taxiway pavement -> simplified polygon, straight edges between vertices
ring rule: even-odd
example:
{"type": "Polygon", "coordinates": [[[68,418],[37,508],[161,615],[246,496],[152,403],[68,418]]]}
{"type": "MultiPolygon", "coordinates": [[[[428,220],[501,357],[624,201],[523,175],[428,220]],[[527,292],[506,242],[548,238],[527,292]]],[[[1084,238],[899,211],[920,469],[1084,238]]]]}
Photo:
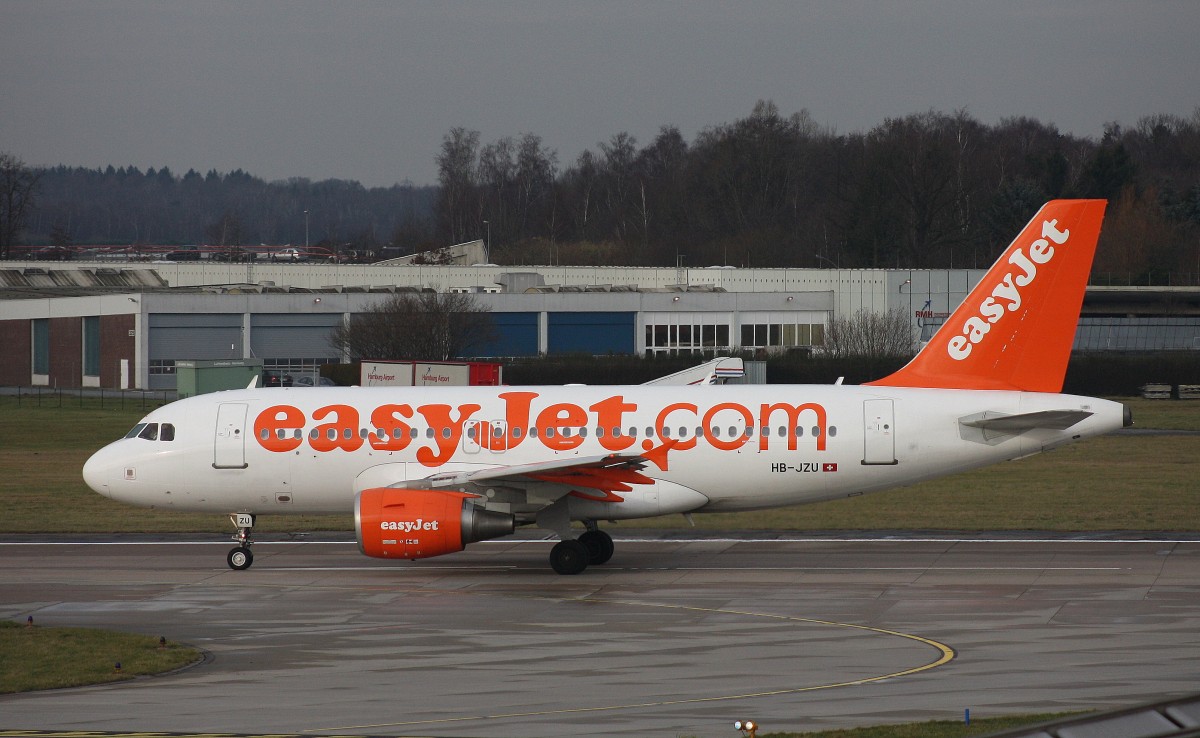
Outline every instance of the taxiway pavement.
{"type": "Polygon", "coordinates": [[[553,574],[546,562],[550,541],[509,541],[475,544],[463,553],[415,563],[363,559],[351,541],[259,542],[251,570],[232,572],[223,563],[228,544],[185,541],[41,542],[25,539],[0,543],[0,617],[49,625],[101,627],[138,632],[196,645],[208,654],[204,664],[175,674],[104,686],[0,696],[0,729],[461,736],[730,736],[734,719],[753,719],[772,732],[912,721],[1030,712],[1107,708],[1192,692],[1200,682],[1200,541],[988,539],[753,539],[621,540],[611,563],[570,578],[553,574]]]}

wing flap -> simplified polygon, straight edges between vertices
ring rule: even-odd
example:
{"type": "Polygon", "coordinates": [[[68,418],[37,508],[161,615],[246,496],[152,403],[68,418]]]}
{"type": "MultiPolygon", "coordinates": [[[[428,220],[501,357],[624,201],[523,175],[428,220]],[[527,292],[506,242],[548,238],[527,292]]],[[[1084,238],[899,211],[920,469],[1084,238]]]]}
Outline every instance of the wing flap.
{"type": "Polygon", "coordinates": [[[615,490],[630,483],[647,484],[654,481],[639,472],[650,462],[644,456],[633,454],[608,454],[610,455],[555,460],[528,464],[490,467],[464,471],[435,474],[421,479],[410,480],[399,486],[412,489],[434,489],[487,482],[500,485],[524,486],[533,483],[547,483],[615,490]]]}

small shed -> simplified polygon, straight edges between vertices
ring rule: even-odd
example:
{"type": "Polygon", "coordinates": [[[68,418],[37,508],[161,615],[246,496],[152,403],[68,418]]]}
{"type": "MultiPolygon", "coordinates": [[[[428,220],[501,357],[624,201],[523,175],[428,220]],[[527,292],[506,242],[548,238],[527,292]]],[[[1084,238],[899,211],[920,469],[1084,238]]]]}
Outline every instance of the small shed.
{"type": "Polygon", "coordinates": [[[246,388],[255,377],[261,377],[263,369],[263,360],[248,358],[246,359],[211,360],[176,360],[175,365],[178,392],[180,399],[197,395],[221,390],[246,388]]]}

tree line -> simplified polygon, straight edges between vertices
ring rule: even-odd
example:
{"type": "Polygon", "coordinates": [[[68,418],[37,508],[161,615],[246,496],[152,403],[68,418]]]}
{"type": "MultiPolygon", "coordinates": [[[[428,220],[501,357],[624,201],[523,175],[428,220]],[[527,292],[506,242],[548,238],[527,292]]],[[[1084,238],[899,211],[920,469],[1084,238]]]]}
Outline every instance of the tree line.
{"type": "Polygon", "coordinates": [[[689,143],[676,127],[665,126],[647,146],[620,132],[561,167],[557,156],[532,132],[483,144],[479,132],[457,127],[446,134],[438,157],[439,183],[434,217],[439,241],[454,242],[491,235],[492,261],[535,264],[730,265],[748,267],[987,268],[1042,203],[1057,197],[1105,197],[1110,203],[1095,272],[1116,272],[1136,281],[1200,273],[1200,109],[1190,119],[1166,115],[1147,116],[1131,128],[1109,123],[1100,140],[1071,136],[1033,118],[1011,118],[989,127],[964,112],[930,112],[889,119],[867,132],[840,134],[816,124],[805,110],[785,117],[771,101],[760,101],[746,118],[703,130],[689,143]]]}
{"type": "Polygon", "coordinates": [[[372,251],[393,243],[408,247],[406,254],[434,246],[430,218],[436,188],[406,184],[383,188],[365,188],[357,182],[336,179],[317,181],[301,178],[268,182],[240,170],[222,174],[212,169],[204,176],[191,169],[180,177],[167,168],[142,170],[134,166],[98,169],[60,166],[32,171],[36,178],[36,196],[23,224],[26,244],[72,246],[95,244],[140,245],[208,244],[213,246],[302,245],[357,248],[372,251]]]}
{"type": "Polygon", "coordinates": [[[1110,202],[1094,270],[1138,283],[1200,280],[1200,109],[1189,118],[1153,114],[1128,127],[1109,123],[1099,140],[1065,134],[1037,119],[1018,117],[987,126],[963,111],[921,113],[887,120],[868,131],[842,134],[816,124],[806,111],[784,116],[771,101],[760,101],[746,118],[704,129],[689,142],[676,127],[666,126],[645,146],[627,132],[618,133],[565,164],[534,132],[485,143],[478,131],[452,128],[436,154],[438,185],[366,189],[356,181],[292,179],[270,183],[242,171],[175,174],[166,168],[29,168],[7,153],[0,171],[0,259],[18,239],[27,244],[300,244],[404,255],[487,237],[492,261],[509,264],[889,268],[985,268],[1043,202],[1056,197],[1103,197],[1110,202]]]}

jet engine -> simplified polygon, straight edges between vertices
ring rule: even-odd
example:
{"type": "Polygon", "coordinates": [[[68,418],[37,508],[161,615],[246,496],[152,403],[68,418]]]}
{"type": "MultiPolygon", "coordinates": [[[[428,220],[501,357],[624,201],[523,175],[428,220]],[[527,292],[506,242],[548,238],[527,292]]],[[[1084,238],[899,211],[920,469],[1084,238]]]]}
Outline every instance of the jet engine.
{"type": "Polygon", "coordinates": [[[427,558],[463,550],[466,544],[508,535],[514,531],[514,515],[487,510],[472,503],[473,495],[447,491],[370,488],[358,493],[355,508],[355,524],[357,540],[362,553],[370,557],[409,559],[427,558]]]}

